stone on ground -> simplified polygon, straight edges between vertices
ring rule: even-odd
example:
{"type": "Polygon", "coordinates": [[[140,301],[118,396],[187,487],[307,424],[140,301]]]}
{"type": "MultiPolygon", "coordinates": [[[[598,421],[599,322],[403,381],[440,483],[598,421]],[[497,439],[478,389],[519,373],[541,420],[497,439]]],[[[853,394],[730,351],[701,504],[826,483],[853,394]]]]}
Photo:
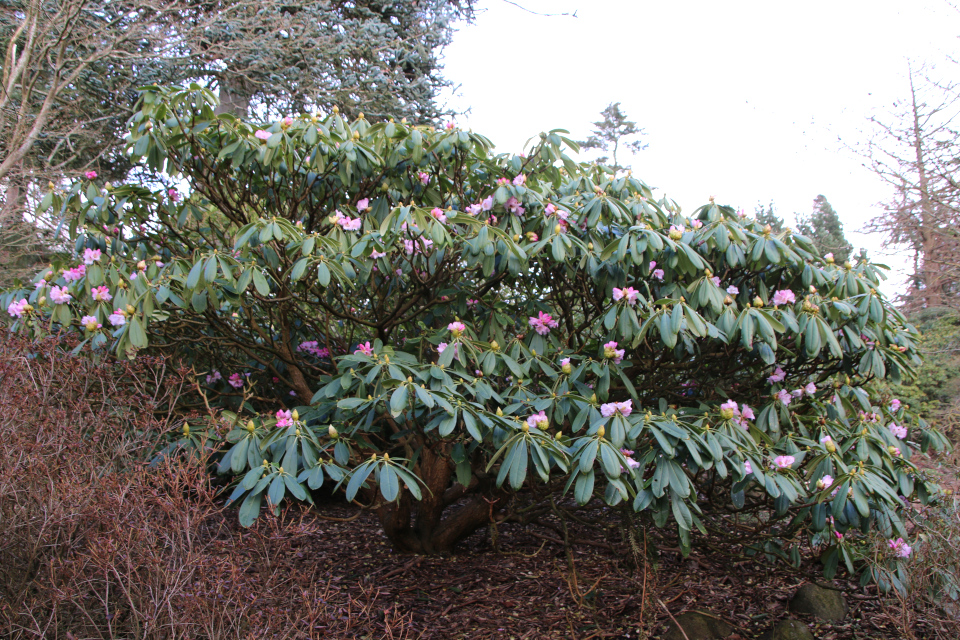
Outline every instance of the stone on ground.
{"type": "Polygon", "coordinates": [[[823,620],[833,622],[839,622],[845,617],[847,610],[847,604],[843,594],[839,591],[823,588],[813,584],[805,584],[798,590],[789,603],[789,610],[796,614],[808,614],[823,620]]]}
{"type": "Polygon", "coordinates": [[[683,630],[683,633],[672,620],[667,631],[663,636],[663,640],[684,640],[684,632],[689,640],[717,640],[726,638],[733,633],[733,628],[726,622],[718,618],[698,612],[688,612],[675,617],[683,630]]]}
{"type": "Polygon", "coordinates": [[[762,636],[760,640],[815,640],[813,635],[804,623],[794,619],[786,619],[779,622],[762,636]]]}

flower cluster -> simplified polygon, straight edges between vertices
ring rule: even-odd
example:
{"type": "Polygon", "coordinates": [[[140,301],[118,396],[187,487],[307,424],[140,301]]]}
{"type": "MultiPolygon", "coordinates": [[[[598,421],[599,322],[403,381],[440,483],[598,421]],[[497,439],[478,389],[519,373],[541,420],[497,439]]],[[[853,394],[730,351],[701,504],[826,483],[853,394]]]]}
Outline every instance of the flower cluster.
{"type": "Polygon", "coordinates": [[[779,290],[774,293],[772,300],[774,306],[789,304],[792,304],[796,302],[796,296],[791,290],[779,290]]]}
{"type": "Polygon", "coordinates": [[[625,349],[617,349],[618,343],[615,341],[611,341],[603,345],[603,354],[606,359],[611,359],[614,364],[619,364],[625,356],[625,349]]]}
{"type": "Polygon", "coordinates": [[[731,420],[744,429],[748,428],[747,420],[755,420],[755,415],[752,408],[744,404],[741,409],[735,401],[728,399],[725,403],[721,404],[720,409],[721,417],[725,420],[731,420]]]}
{"type": "Polygon", "coordinates": [[[526,421],[527,425],[531,428],[537,428],[541,430],[546,430],[549,426],[549,420],[545,412],[541,410],[541,411],[528,417],[526,421]]]}
{"type": "Polygon", "coordinates": [[[614,301],[619,301],[624,298],[631,307],[635,305],[640,295],[639,291],[630,286],[622,289],[614,287],[612,291],[612,296],[614,301]]]}
{"type": "Polygon", "coordinates": [[[86,264],[82,264],[65,271],[63,274],[64,279],[68,282],[78,281],[84,277],[86,273],[86,264]]]}
{"type": "Polygon", "coordinates": [[[293,426],[292,412],[289,410],[281,410],[276,412],[276,420],[277,418],[276,427],[279,428],[284,428],[288,427],[293,426]]]}
{"type": "Polygon", "coordinates": [[[352,231],[359,231],[362,227],[362,222],[359,218],[353,219],[346,216],[338,210],[335,213],[335,224],[341,227],[345,230],[352,231]]]}
{"type": "Polygon", "coordinates": [[[908,433],[907,428],[904,426],[898,425],[892,422],[888,427],[889,431],[896,437],[901,440],[906,438],[908,433]]]}
{"type": "Polygon", "coordinates": [[[326,358],[330,357],[330,352],[328,348],[323,348],[319,347],[318,341],[304,341],[297,347],[297,351],[305,352],[319,358],[326,358]]]}
{"type": "Polygon", "coordinates": [[[228,380],[228,384],[232,387],[238,389],[243,387],[245,383],[245,376],[239,373],[234,373],[229,376],[228,380]]]}
{"type": "Polygon", "coordinates": [[[66,286],[61,287],[53,286],[50,292],[50,299],[56,304],[64,304],[68,303],[72,300],[72,296],[66,286]]]}
{"type": "Polygon", "coordinates": [[[370,342],[368,341],[364,343],[358,344],[354,352],[355,354],[359,354],[364,355],[369,357],[374,355],[374,352],[370,342]]]}
{"type": "Polygon", "coordinates": [[[625,417],[630,415],[632,412],[632,400],[628,400],[624,402],[614,402],[601,405],[601,414],[605,417],[610,417],[618,414],[625,417]]]}
{"type": "Polygon", "coordinates": [[[898,538],[895,540],[892,539],[888,541],[888,546],[893,552],[895,556],[902,558],[906,558],[910,556],[912,549],[902,538],[898,538]]]}
{"type": "Polygon", "coordinates": [[[529,317],[528,324],[540,335],[545,335],[549,334],[551,329],[559,327],[559,323],[555,320],[551,314],[547,314],[541,311],[539,312],[537,317],[529,317]]]}
{"type": "Polygon", "coordinates": [[[11,302],[8,306],[7,311],[10,316],[19,318],[25,313],[28,307],[30,307],[28,300],[24,298],[18,301],[11,302]]]}

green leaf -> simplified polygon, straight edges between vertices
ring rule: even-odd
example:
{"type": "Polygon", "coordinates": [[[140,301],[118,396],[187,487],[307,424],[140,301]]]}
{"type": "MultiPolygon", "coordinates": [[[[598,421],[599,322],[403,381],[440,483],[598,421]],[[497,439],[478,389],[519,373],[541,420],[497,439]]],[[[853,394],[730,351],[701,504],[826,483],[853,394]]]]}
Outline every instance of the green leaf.
{"type": "Polygon", "coordinates": [[[393,392],[390,403],[391,414],[395,417],[401,414],[406,409],[409,396],[409,391],[406,385],[402,385],[393,392]]]}

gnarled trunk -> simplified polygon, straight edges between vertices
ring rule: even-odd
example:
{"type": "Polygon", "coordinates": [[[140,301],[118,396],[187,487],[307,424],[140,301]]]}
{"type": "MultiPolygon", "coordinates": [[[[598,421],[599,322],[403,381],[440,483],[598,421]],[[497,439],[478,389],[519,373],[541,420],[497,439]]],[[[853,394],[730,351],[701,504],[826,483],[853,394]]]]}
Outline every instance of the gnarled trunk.
{"type": "Polygon", "coordinates": [[[487,523],[506,504],[507,494],[494,488],[492,483],[475,479],[470,488],[450,487],[454,468],[445,450],[437,451],[424,447],[419,461],[420,475],[425,484],[422,501],[415,500],[405,491],[398,500],[380,507],[378,515],[385,534],[398,552],[428,554],[451,552],[457,543],[487,523]]]}

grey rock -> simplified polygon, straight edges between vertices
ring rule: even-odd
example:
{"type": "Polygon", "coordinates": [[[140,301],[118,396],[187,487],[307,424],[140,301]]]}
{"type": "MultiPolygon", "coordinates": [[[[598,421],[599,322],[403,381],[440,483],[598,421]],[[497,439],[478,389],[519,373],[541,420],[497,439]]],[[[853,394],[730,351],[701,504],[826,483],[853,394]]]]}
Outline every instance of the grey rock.
{"type": "Polygon", "coordinates": [[[815,640],[815,638],[806,625],[799,621],[794,619],[786,619],[779,622],[762,636],[760,640],[815,640]]]}
{"type": "Polygon", "coordinates": [[[798,590],[789,603],[789,610],[795,614],[807,614],[826,621],[839,622],[845,617],[848,608],[846,600],[841,592],[823,588],[813,584],[805,584],[798,590]]]}
{"type": "Polygon", "coordinates": [[[685,640],[684,633],[689,640],[718,640],[732,635],[733,629],[729,624],[722,620],[699,612],[687,612],[675,617],[683,632],[672,620],[667,631],[663,636],[663,640],[685,640]]]}

